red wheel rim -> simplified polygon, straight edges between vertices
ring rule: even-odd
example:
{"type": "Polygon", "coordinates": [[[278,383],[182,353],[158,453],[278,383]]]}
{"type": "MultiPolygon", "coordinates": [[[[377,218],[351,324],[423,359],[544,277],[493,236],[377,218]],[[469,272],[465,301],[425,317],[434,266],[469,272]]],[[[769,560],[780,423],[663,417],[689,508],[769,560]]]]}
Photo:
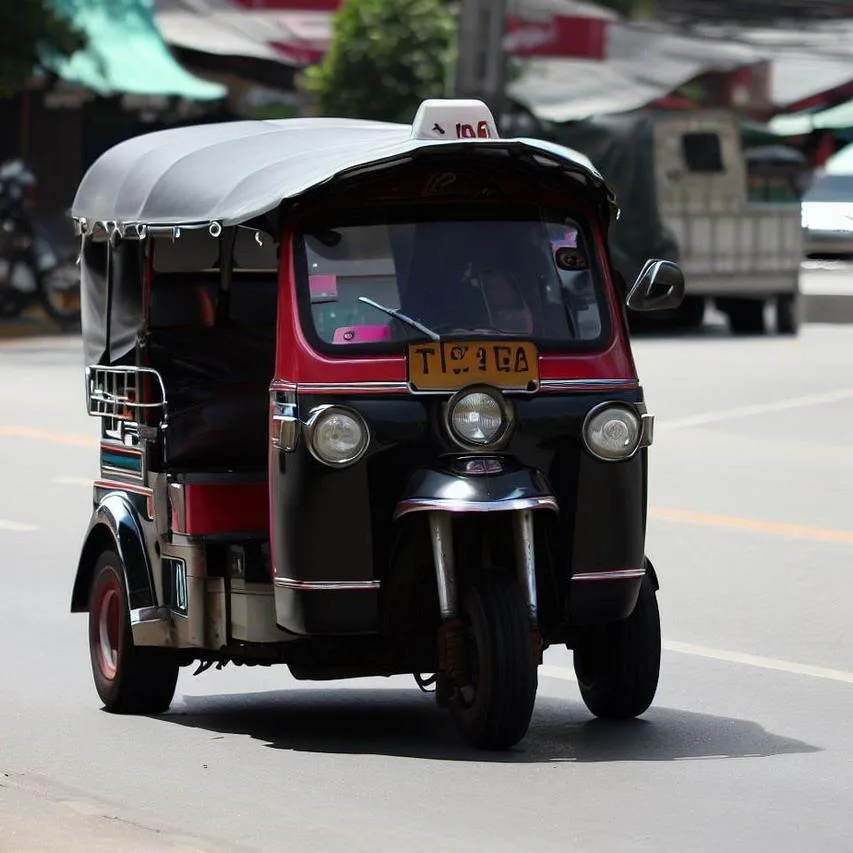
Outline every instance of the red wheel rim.
{"type": "Polygon", "coordinates": [[[118,666],[120,629],[121,625],[121,606],[120,591],[114,582],[106,584],[102,590],[98,603],[94,642],[96,649],[98,662],[101,672],[106,679],[111,680],[115,678],[118,666]]]}

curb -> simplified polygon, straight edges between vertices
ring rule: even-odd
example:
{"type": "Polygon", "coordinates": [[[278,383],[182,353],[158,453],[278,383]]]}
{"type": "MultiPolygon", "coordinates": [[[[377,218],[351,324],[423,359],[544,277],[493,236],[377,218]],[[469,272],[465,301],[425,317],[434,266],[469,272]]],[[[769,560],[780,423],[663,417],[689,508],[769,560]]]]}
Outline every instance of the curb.
{"type": "Polygon", "coordinates": [[[802,321],[808,323],[839,324],[846,324],[853,323],[853,293],[849,294],[805,294],[801,295],[802,307],[802,321]]]}

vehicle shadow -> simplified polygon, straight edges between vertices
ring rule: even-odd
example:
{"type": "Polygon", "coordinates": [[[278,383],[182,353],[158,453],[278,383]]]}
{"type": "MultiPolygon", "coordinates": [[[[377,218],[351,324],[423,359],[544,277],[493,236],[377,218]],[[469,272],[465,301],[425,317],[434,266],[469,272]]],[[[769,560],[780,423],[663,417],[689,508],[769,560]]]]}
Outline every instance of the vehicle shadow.
{"type": "Polygon", "coordinates": [[[593,719],[580,703],[539,696],[528,734],[518,746],[506,752],[485,752],[472,749],[462,742],[448,713],[437,708],[431,698],[414,690],[378,689],[299,689],[242,695],[185,696],[183,706],[157,718],[161,721],[223,734],[246,735],[272,748],[302,752],[379,755],[440,760],[512,763],[662,761],[761,757],[818,752],[820,748],[789,738],[774,735],[753,722],[654,706],[644,718],[623,722],[607,722],[593,719]]]}

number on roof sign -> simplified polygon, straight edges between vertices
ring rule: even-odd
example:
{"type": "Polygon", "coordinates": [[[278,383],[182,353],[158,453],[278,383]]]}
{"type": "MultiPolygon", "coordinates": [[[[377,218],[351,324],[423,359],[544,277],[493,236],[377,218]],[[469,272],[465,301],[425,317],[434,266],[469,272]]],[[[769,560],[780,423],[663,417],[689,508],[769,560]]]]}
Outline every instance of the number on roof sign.
{"type": "Polygon", "coordinates": [[[494,139],[499,137],[494,118],[486,104],[478,100],[453,100],[431,99],[423,102],[414,119],[412,129],[412,138],[425,140],[452,139],[454,126],[456,139],[494,139]]]}
{"type": "Polygon", "coordinates": [[[489,125],[487,121],[483,120],[478,123],[476,133],[472,124],[464,123],[456,123],[457,138],[490,138],[489,125]]]}

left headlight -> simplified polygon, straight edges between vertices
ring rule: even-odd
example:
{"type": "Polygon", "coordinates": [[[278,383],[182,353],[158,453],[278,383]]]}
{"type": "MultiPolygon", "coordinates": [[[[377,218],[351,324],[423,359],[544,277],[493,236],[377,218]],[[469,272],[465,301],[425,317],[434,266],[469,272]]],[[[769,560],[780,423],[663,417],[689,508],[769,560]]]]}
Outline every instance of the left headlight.
{"type": "Polygon", "coordinates": [[[583,430],[584,441],[589,451],[598,458],[607,461],[617,461],[629,458],[638,450],[642,435],[642,425],[640,417],[634,409],[627,406],[615,404],[605,404],[590,411],[585,420],[583,430]]]}
{"type": "Polygon", "coordinates": [[[308,431],[309,447],[315,458],[327,465],[341,467],[355,463],[364,455],[369,443],[369,431],[362,417],[355,411],[336,406],[327,406],[316,410],[310,415],[306,425],[308,431]]]}

